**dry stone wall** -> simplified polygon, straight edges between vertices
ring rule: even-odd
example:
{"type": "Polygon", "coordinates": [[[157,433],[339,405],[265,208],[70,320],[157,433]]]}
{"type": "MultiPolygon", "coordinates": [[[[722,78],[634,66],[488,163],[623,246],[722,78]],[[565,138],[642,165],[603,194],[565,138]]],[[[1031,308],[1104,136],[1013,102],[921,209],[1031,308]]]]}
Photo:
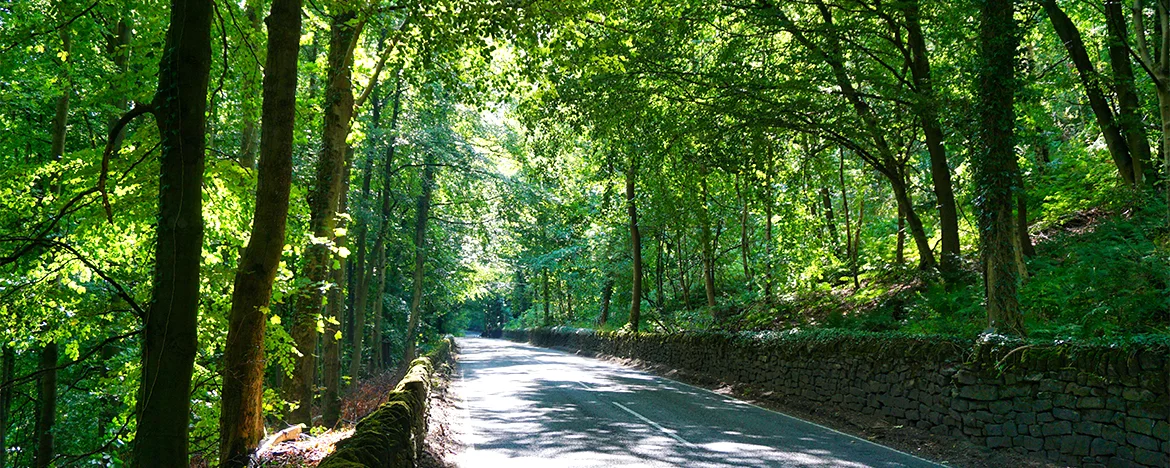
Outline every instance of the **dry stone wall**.
{"type": "Polygon", "coordinates": [[[796,405],[814,405],[881,417],[893,424],[911,425],[926,431],[963,438],[997,450],[1010,450],[1071,466],[1170,467],[1170,351],[1165,342],[1130,343],[1123,346],[983,341],[901,335],[829,332],[750,334],[695,332],[672,334],[635,334],[559,328],[506,331],[506,339],[645,361],[718,381],[748,385],[796,405]]]}

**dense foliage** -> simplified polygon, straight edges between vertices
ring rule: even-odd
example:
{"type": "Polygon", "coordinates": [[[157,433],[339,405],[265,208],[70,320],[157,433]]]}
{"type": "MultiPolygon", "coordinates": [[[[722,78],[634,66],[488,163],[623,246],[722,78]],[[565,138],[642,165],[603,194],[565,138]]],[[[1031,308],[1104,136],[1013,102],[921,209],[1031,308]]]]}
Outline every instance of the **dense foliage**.
{"type": "MultiPolygon", "coordinates": [[[[1015,2],[1015,18],[1000,25],[1021,42],[1014,55],[994,61],[979,36],[988,23],[976,1],[859,0],[791,2],[671,0],[352,2],[305,2],[297,62],[290,200],[283,250],[264,317],[262,415],[270,428],[328,412],[338,386],[401,365],[444,333],[544,325],[644,330],[781,330],[816,327],[973,337],[984,331],[1017,332],[989,325],[984,279],[990,255],[978,221],[997,194],[1001,252],[1025,332],[1037,338],[1119,338],[1170,334],[1170,155],[1162,129],[1170,119],[1170,65],[1160,49],[1170,13],[1160,2],[1015,2]],[[987,104],[979,77],[1005,63],[1015,74],[1007,164],[988,164],[987,104]],[[337,205],[315,204],[329,147],[344,157],[337,205]],[[341,87],[355,98],[342,133],[328,134],[341,87]],[[308,375],[309,401],[304,401],[294,375],[308,375]]],[[[0,399],[0,466],[129,465],[138,425],[146,312],[153,306],[164,151],[170,150],[149,114],[160,114],[159,68],[172,20],[170,5],[155,0],[23,0],[0,5],[0,259],[0,344],[4,344],[0,399]]],[[[269,1],[214,2],[206,121],[197,337],[190,399],[188,451],[196,462],[220,461],[220,414],[233,285],[252,234],[259,169],[269,1]]]]}

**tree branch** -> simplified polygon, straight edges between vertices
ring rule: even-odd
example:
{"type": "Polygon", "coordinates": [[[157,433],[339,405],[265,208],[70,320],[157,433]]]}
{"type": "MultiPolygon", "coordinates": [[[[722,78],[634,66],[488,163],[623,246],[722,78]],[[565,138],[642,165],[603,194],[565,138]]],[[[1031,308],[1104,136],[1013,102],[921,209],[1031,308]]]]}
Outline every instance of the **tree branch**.
{"type": "Polygon", "coordinates": [[[100,193],[108,222],[112,224],[112,209],[110,205],[106,188],[110,158],[113,153],[119,150],[120,135],[127,125],[136,118],[147,113],[153,113],[154,109],[153,105],[138,103],[136,102],[133,108],[121,117],[112,127],[109,134],[106,147],[103,153],[100,172],[97,189],[100,193]]]}

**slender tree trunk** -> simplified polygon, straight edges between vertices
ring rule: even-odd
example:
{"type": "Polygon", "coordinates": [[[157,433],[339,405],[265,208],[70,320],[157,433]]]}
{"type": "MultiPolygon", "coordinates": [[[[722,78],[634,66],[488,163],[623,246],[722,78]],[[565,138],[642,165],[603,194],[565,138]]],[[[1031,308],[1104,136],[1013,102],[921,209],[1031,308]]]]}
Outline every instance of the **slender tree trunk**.
{"type": "Polygon", "coordinates": [[[389,231],[389,223],[392,217],[391,193],[389,188],[394,176],[394,163],[396,151],[397,128],[400,112],[403,87],[400,74],[396,74],[396,88],[392,113],[390,131],[390,136],[383,163],[383,186],[380,192],[381,202],[381,214],[377,240],[375,244],[376,264],[375,298],[372,310],[374,317],[374,338],[371,344],[374,350],[374,358],[371,362],[371,369],[380,370],[385,366],[385,355],[382,344],[384,335],[383,324],[384,311],[383,306],[388,272],[386,267],[387,263],[386,254],[387,238],[389,231]]]}
{"type": "MultiPolygon", "coordinates": [[[[1154,2],[1155,24],[1153,35],[1159,47],[1155,50],[1151,47],[1147,37],[1151,32],[1146,29],[1144,16],[1146,10],[1143,0],[1135,0],[1132,11],[1138,56],[1143,64],[1143,68],[1155,83],[1155,93],[1158,99],[1159,114],[1161,121],[1162,138],[1159,147],[1159,154],[1163,168],[1163,177],[1170,177],[1170,142],[1170,54],[1166,52],[1170,45],[1170,12],[1167,8],[1165,2],[1154,2]]],[[[1170,204],[1170,190],[1164,190],[1167,204],[1170,204]]],[[[1148,172],[1155,165],[1152,160],[1148,172]]]]}
{"type": "Polygon", "coordinates": [[[552,326],[550,287],[549,269],[545,267],[542,270],[542,291],[543,313],[543,326],[552,326]]]}
{"type": "MultiPolygon", "coordinates": [[[[54,457],[56,409],[57,391],[56,387],[57,375],[58,345],[54,340],[45,344],[41,352],[38,402],[35,429],[37,444],[34,460],[35,466],[39,468],[50,466],[54,457]]],[[[65,55],[61,65],[61,75],[65,88],[56,100],[55,113],[51,123],[51,153],[53,161],[61,161],[65,152],[71,85],[69,69],[71,56],[71,37],[68,28],[63,28],[59,33],[62,50],[65,55]]],[[[54,192],[59,193],[62,186],[60,180],[54,176],[52,184],[54,192]]],[[[57,4],[60,9],[65,10],[62,4],[57,4]]]]}
{"type": "MultiPolygon", "coordinates": [[[[753,278],[750,260],[751,253],[749,229],[749,203],[747,195],[744,193],[746,190],[746,180],[742,184],[737,183],[736,187],[739,192],[742,210],[740,218],[741,234],[740,244],[741,248],[741,260],[744,272],[746,282],[750,284],[753,282],[753,278]]],[[[737,174],[737,182],[744,177],[742,173],[737,174]]]]}
{"type": "Polygon", "coordinates": [[[769,159],[765,176],[765,214],[766,218],[765,235],[765,253],[766,263],[764,292],[765,302],[770,305],[774,303],[774,254],[773,220],[774,200],[772,181],[772,161],[774,156],[772,153],[772,145],[769,145],[769,159]]]}
{"type": "Polygon", "coordinates": [[[1099,76],[1095,69],[1085,48],[1081,34],[1076,26],[1054,0],[1042,0],[1041,2],[1057,34],[1065,46],[1078,72],[1087,98],[1102,132],[1108,149],[1124,181],[1131,185],[1135,184],[1134,165],[1127,142],[1114,118],[1113,112],[1103,93],[1099,76]]]}
{"type": "MultiPolygon", "coordinates": [[[[1012,186],[1016,179],[1011,170],[1015,144],[1014,128],[1015,124],[1014,97],[1016,86],[1014,75],[1015,55],[1020,41],[1018,28],[1013,17],[1015,0],[986,0],[982,6],[981,40],[983,65],[980,74],[980,111],[983,139],[976,163],[976,185],[983,203],[977,204],[984,262],[989,328],[999,333],[1020,334],[1024,333],[1017,292],[1018,285],[1014,232],[1015,223],[1012,217],[1012,186]]],[[[1045,7],[1051,11],[1056,6],[1047,0],[1045,7]]]]}
{"type": "MultiPolygon", "coordinates": [[[[315,185],[310,193],[310,231],[315,238],[326,241],[332,241],[342,189],[348,137],[354,102],[351,84],[352,44],[359,32],[353,24],[357,14],[351,9],[336,14],[332,17],[325,103],[323,145],[317,164],[315,185]]],[[[293,393],[288,398],[297,405],[289,415],[290,422],[311,425],[311,408],[314,396],[313,385],[316,366],[317,322],[322,312],[323,296],[320,287],[331,280],[332,253],[326,242],[312,242],[305,250],[305,275],[311,285],[299,294],[293,322],[293,338],[300,354],[296,359],[291,385],[293,393]]]]}
{"type": "Polygon", "coordinates": [[[684,250],[683,246],[684,236],[683,231],[679,230],[676,242],[676,255],[677,259],[680,287],[682,291],[683,302],[685,310],[690,310],[691,308],[689,293],[690,286],[687,282],[687,274],[684,256],[684,250]]]}
{"type": "Polygon", "coordinates": [[[897,228],[896,249],[895,262],[900,265],[905,263],[905,242],[906,238],[905,233],[905,223],[906,217],[899,204],[897,208],[898,215],[897,222],[898,230],[897,228]]]}
{"type": "Polygon", "coordinates": [[[1124,135],[1132,160],[1133,177],[1136,185],[1141,186],[1146,182],[1154,182],[1157,177],[1157,171],[1151,162],[1151,150],[1143,122],[1141,103],[1134,81],[1134,76],[1130,59],[1129,35],[1123,6],[1120,0],[1105,0],[1104,5],[1108,35],[1108,48],[1118,106],[1117,123],[1124,135]]]}
{"type": "Polygon", "coordinates": [[[935,265],[933,254],[930,248],[929,241],[921,220],[913,209],[913,202],[909,195],[906,184],[902,182],[893,182],[900,179],[904,181],[904,176],[888,177],[900,210],[904,213],[910,230],[911,237],[914,241],[920,257],[919,264],[919,269],[928,269],[935,265]]]}
{"type": "Polygon", "coordinates": [[[58,346],[54,341],[45,345],[40,355],[40,364],[39,369],[41,373],[38,384],[37,413],[35,428],[35,432],[37,439],[37,448],[35,454],[35,467],[40,468],[50,467],[55,454],[54,449],[55,442],[54,429],[56,418],[57,384],[58,346]]]}
{"type": "Polygon", "coordinates": [[[170,25],[159,69],[159,86],[154,101],[156,119],[161,142],[159,193],[152,299],[145,314],[140,385],[136,409],[138,430],[134,440],[131,467],[184,468],[188,466],[188,443],[191,379],[197,346],[197,328],[203,232],[202,195],[205,149],[205,118],[211,57],[211,2],[196,0],[171,0],[170,25]]]}
{"type": "Polygon", "coordinates": [[[714,275],[714,251],[710,225],[708,201],[709,201],[708,186],[705,173],[700,180],[702,205],[700,208],[700,239],[702,247],[703,279],[707,302],[707,306],[712,309],[713,314],[716,303],[714,275]]]}
{"type": "MultiPolygon", "coordinates": [[[[245,58],[242,87],[243,94],[240,109],[243,126],[241,133],[241,144],[239,162],[241,166],[249,169],[256,166],[257,145],[258,143],[256,134],[257,118],[262,111],[255,106],[255,101],[252,97],[257,90],[257,83],[260,79],[261,72],[259,65],[245,58]]],[[[262,22],[260,10],[262,6],[258,0],[249,0],[245,2],[244,13],[246,18],[244,35],[246,40],[254,44],[260,39],[262,22]]]]}
{"type": "Polygon", "coordinates": [[[626,198],[631,244],[632,272],[631,300],[628,326],[631,331],[638,332],[640,325],[640,319],[642,292],[643,268],[641,238],[639,230],[636,199],[636,178],[638,174],[638,169],[635,156],[631,155],[626,176],[626,198]]]}
{"type": "Polygon", "coordinates": [[[921,28],[919,1],[913,0],[906,3],[906,18],[907,42],[911,51],[911,72],[920,101],[916,107],[930,157],[932,182],[938,205],[941,237],[940,267],[945,273],[957,270],[960,253],[960,242],[958,228],[958,217],[944,139],[944,135],[937,111],[937,100],[933,86],[931,67],[925,38],[921,28]]]}
{"type": "MultiPolygon", "coordinates": [[[[11,385],[0,386],[0,468],[7,466],[8,439],[7,441],[11,405],[13,393],[11,385]]],[[[2,368],[2,374],[0,378],[4,382],[12,381],[14,377],[14,368],[15,358],[13,348],[9,345],[4,345],[2,357],[0,357],[0,368],[2,368]]]]}
{"type": "Polygon", "coordinates": [[[656,308],[661,316],[665,309],[664,273],[665,273],[663,237],[664,233],[660,230],[657,237],[657,244],[655,272],[656,298],[656,308]]]}
{"type": "Polygon", "coordinates": [[[827,187],[822,187],[820,193],[824,210],[823,210],[826,222],[826,225],[829,231],[831,240],[833,244],[833,251],[839,253],[839,240],[831,196],[831,195],[827,187]]]}
{"type": "Polygon", "coordinates": [[[608,321],[610,312],[610,308],[615,282],[612,278],[607,277],[603,286],[601,302],[600,315],[598,322],[598,327],[604,327],[608,321]]]}
{"type": "MultiPolygon", "coordinates": [[[[346,292],[344,288],[346,284],[347,258],[338,256],[337,265],[331,272],[332,282],[327,297],[327,315],[324,321],[323,360],[323,368],[324,392],[322,396],[322,422],[327,427],[335,427],[339,421],[341,408],[340,393],[341,376],[340,321],[344,313],[346,292]]],[[[343,214],[348,212],[348,194],[351,162],[353,152],[351,148],[342,180],[342,188],[339,203],[339,213],[343,214]]],[[[339,250],[347,247],[347,236],[343,234],[336,237],[335,244],[339,250]]],[[[346,217],[339,216],[337,227],[341,233],[346,229],[346,217]]]]}
{"type": "Polygon", "coordinates": [[[845,258],[849,265],[854,281],[855,288],[859,288],[856,272],[857,270],[855,262],[855,247],[853,243],[852,227],[849,207],[847,187],[844,171],[844,152],[839,150],[839,180],[841,188],[842,208],[845,226],[846,242],[846,247],[845,258]]]}
{"type": "MultiPolygon", "coordinates": [[[[131,15],[125,10],[122,14],[122,19],[117,23],[112,41],[109,44],[109,52],[113,62],[120,75],[125,75],[128,70],[129,49],[132,37],[132,29],[127,18],[131,15]]],[[[113,147],[120,148],[125,133],[124,130],[115,136],[113,147]]],[[[127,110],[129,103],[125,101],[117,103],[118,109],[122,111],[127,110]]],[[[115,117],[111,117],[106,127],[112,128],[118,119],[115,117]]]]}
{"type": "Polygon", "coordinates": [[[263,93],[260,157],[255,209],[250,240],[244,251],[234,281],[226,347],[224,355],[224,379],[220,417],[220,465],[229,468],[248,466],[253,451],[264,434],[263,404],[264,338],[273,285],[283,250],[291,186],[299,40],[301,27],[301,0],[274,0],[268,22],[269,37],[263,93]]]}
{"type": "MultiPolygon", "coordinates": [[[[388,273],[387,269],[386,246],[386,237],[388,233],[388,222],[384,220],[375,244],[376,260],[375,270],[374,301],[371,310],[374,320],[372,337],[370,345],[373,351],[372,357],[368,365],[371,374],[385,368],[386,358],[383,349],[384,325],[384,313],[385,293],[388,273]]],[[[388,192],[388,188],[383,188],[383,192],[388,192]]],[[[364,318],[360,324],[364,327],[364,318]]]]}
{"type": "Polygon", "coordinates": [[[433,190],[436,182],[436,170],[432,155],[428,152],[424,162],[421,192],[417,200],[416,209],[415,236],[415,259],[412,286],[413,290],[410,310],[404,347],[405,347],[403,366],[409,366],[416,356],[416,336],[421,314],[421,305],[425,275],[427,229],[433,190]]]}

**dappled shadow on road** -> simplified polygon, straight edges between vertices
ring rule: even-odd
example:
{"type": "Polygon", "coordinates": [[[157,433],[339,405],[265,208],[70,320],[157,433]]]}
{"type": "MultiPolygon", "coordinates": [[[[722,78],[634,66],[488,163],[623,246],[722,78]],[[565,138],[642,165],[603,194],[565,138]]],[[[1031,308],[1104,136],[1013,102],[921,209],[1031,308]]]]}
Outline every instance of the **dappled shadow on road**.
{"type": "Polygon", "coordinates": [[[461,342],[459,394],[465,399],[471,423],[469,442],[474,448],[460,457],[460,466],[542,467],[669,466],[705,468],[746,467],[827,466],[853,468],[933,465],[897,452],[700,389],[600,361],[498,340],[466,339],[461,342]]]}

